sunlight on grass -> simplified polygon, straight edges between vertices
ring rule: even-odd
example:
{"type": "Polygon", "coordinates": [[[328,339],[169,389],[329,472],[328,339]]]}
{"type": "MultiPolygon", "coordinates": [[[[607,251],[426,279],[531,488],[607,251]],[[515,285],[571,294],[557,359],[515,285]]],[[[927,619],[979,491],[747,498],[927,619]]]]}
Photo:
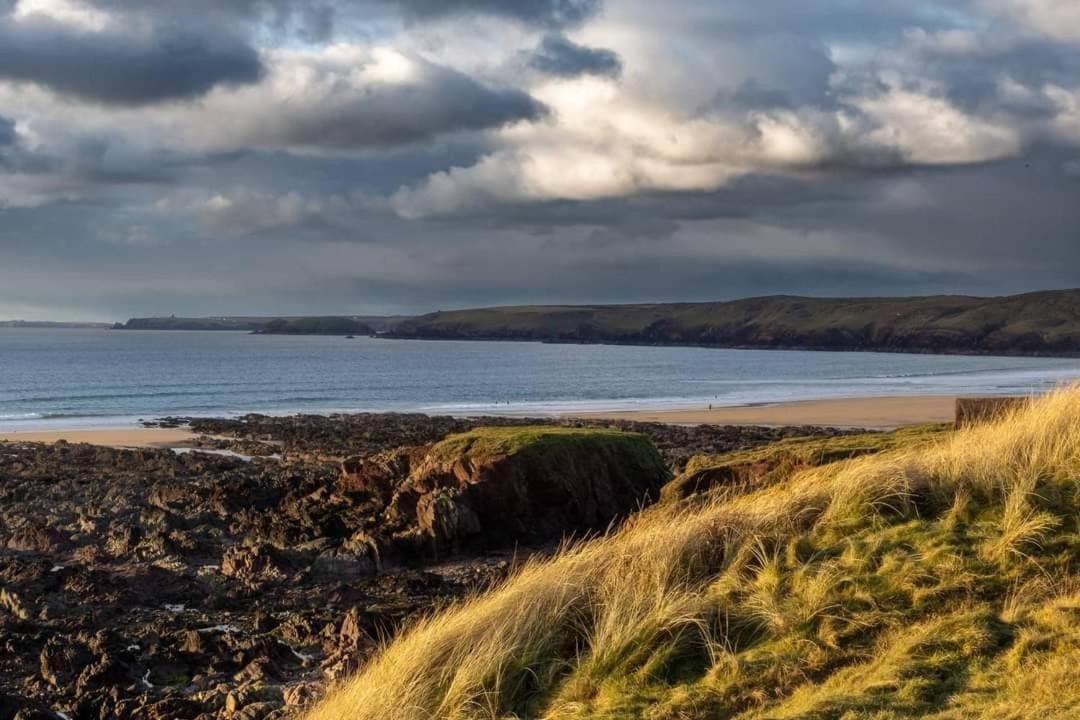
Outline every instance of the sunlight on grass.
{"type": "Polygon", "coordinates": [[[1080,597],[1077,593],[1080,556],[1080,389],[1069,389],[1033,402],[994,424],[961,429],[930,440],[805,470],[741,495],[708,494],[650,508],[607,537],[565,548],[554,560],[530,563],[501,587],[418,623],[386,648],[309,715],[310,720],[525,718],[646,718],[653,720],[708,718],[1063,718],[1080,716],[1080,597]]]}

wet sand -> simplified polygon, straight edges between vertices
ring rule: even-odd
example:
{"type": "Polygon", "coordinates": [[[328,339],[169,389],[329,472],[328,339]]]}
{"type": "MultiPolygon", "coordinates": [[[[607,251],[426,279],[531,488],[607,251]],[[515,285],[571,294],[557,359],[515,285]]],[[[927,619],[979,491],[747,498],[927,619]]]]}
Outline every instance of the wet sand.
{"type": "Polygon", "coordinates": [[[914,424],[952,422],[955,416],[955,396],[892,396],[804,401],[746,406],[669,410],[646,410],[576,413],[571,416],[588,419],[611,419],[680,424],[760,425],[772,426],[815,425],[847,428],[852,427],[887,429],[914,424]]]}
{"type": "Polygon", "coordinates": [[[160,448],[182,446],[191,441],[196,435],[187,428],[119,428],[110,429],[57,430],[53,431],[0,431],[0,442],[29,442],[52,443],[62,439],[72,443],[83,443],[122,448],[160,448]]]}

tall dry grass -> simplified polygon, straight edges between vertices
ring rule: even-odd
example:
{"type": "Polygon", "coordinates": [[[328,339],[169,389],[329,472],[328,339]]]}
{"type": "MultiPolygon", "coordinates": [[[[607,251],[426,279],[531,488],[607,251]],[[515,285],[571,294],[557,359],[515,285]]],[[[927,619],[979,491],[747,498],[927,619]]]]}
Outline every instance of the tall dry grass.
{"type": "Polygon", "coordinates": [[[541,717],[569,710],[637,652],[662,646],[697,646],[715,665],[738,639],[722,616],[725,588],[740,588],[743,618],[785,633],[830,612],[828,596],[840,579],[825,566],[791,578],[774,569],[782,539],[805,533],[841,536],[878,518],[914,518],[960,512],[969,504],[1000,503],[1005,517],[983,553],[993,559],[1025,554],[1058,522],[1039,507],[1040,493],[1054,483],[1080,477],[1080,388],[1067,388],[1033,401],[993,424],[960,429],[933,443],[811,469],[777,485],[735,498],[696,501],[644,511],[609,537],[567,547],[553,560],[530,563],[498,589],[422,621],[375,656],[357,676],[335,690],[307,716],[309,720],[418,720],[462,718],[541,717]]]}

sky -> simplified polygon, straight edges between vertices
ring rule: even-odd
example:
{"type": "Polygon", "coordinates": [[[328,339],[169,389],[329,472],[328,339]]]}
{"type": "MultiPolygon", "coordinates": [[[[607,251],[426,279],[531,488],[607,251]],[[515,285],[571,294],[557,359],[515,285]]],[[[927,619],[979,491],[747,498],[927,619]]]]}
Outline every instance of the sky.
{"type": "Polygon", "coordinates": [[[773,294],[829,295],[994,294],[1080,286],[1080,0],[724,0],[185,0],[0,0],[0,319],[112,320],[151,315],[407,313],[495,304],[696,301],[773,294]]]}

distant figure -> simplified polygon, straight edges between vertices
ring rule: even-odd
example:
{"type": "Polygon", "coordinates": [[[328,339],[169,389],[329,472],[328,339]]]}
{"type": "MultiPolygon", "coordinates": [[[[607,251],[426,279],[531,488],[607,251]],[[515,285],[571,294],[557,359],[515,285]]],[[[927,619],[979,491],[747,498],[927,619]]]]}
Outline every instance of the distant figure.
{"type": "Polygon", "coordinates": [[[713,409],[713,405],[711,404],[709,404],[708,408],[711,412],[713,409]]]}

